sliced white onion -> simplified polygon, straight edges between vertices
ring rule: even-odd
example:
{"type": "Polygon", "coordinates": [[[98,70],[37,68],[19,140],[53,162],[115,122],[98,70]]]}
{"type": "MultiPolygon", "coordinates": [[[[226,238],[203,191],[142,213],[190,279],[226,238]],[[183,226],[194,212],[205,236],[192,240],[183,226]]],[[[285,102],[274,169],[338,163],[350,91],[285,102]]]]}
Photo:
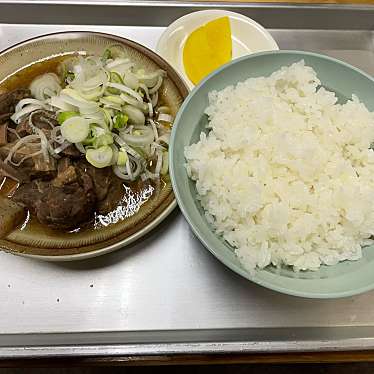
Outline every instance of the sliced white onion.
{"type": "Polygon", "coordinates": [[[158,137],[159,137],[157,127],[154,121],[150,119],[149,120],[149,121],[151,125],[154,135],[154,140],[157,141],[158,137]]]}
{"type": "Polygon", "coordinates": [[[146,75],[139,72],[138,71],[137,75],[140,81],[144,83],[147,87],[154,87],[157,82],[159,77],[161,76],[165,76],[166,74],[166,72],[162,70],[157,70],[157,71],[146,75]]]}
{"type": "Polygon", "coordinates": [[[17,167],[21,165],[22,163],[28,159],[36,156],[42,154],[42,151],[40,150],[30,154],[29,154],[21,158],[20,161],[17,162],[11,161],[10,162],[12,165],[17,167]]]}
{"type": "Polygon", "coordinates": [[[130,158],[128,158],[126,162],[125,166],[127,173],[128,177],[129,175],[130,180],[133,180],[134,179],[133,176],[131,169],[130,158]]]}
{"type": "Polygon", "coordinates": [[[128,174],[126,169],[122,167],[116,165],[114,166],[113,167],[113,171],[118,178],[128,181],[130,181],[130,178],[128,174]]]}
{"type": "Polygon", "coordinates": [[[162,176],[168,173],[169,165],[169,158],[168,151],[165,151],[161,154],[163,154],[162,167],[160,172],[162,176]]]}
{"type": "Polygon", "coordinates": [[[123,80],[124,84],[130,88],[135,90],[138,89],[139,85],[139,81],[136,75],[134,74],[130,71],[126,71],[123,77],[123,80]]]}
{"type": "Polygon", "coordinates": [[[120,104],[116,104],[109,100],[107,100],[104,96],[104,98],[99,99],[100,103],[104,104],[105,109],[106,108],[109,108],[114,109],[118,111],[122,111],[122,108],[120,104]]]}
{"type": "Polygon", "coordinates": [[[163,151],[159,150],[157,152],[157,160],[155,170],[155,175],[159,175],[161,170],[163,158],[162,152],[163,151]]]}
{"type": "Polygon", "coordinates": [[[13,163],[12,160],[13,154],[21,147],[29,143],[31,143],[35,145],[40,145],[34,141],[40,141],[40,137],[38,135],[32,134],[33,135],[29,135],[22,138],[14,145],[13,145],[4,161],[6,163],[11,162],[9,163],[13,163]]]}
{"type": "Polygon", "coordinates": [[[109,81],[108,76],[106,72],[104,70],[100,69],[98,73],[94,76],[88,79],[84,82],[81,84],[74,84],[74,80],[70,85],[74,88],[76,88],[82,91],[83,91],[95,89],[104,85],[109,81]]]}
{"type": "MultiPolygon", "coordinates": [[[[113,152],[112,155],[111,165],[116,165],[118,160],[118,154],[119,152],[117,147],[113,144],[111,146],[113,152]]],[[[126,152],[125,150],[124,152],[126,152]]]]}
{"type": "Polygon", "coordinates": [[[55,96],[48,100],[48,102],[50,105],[63,111],[76,111],[77,109],[77,107],[64,101],[61,97],[57,96],[55,96]]]}
{"type": "Polygon", "coordinates": [[[111,61],[112,62],[107,63],[105,67],[110,70],[111,69],[119,65],[130,62],[130,59],[126,58],[117,58],[111,61]]]}
{"type": "Polygon", "coordinates": [[[114,166],[113,169],[114,173],[120,178],[127,181],[134,181],[140,174],[142,170],[142,166],[139,160],[137,160],[129,156],[129,157],[125,165],[126,166],[114,166]]]}
{"type": "Polygon", "coordinates": [[[157,105],[158,101],[158,95],[159,97],[158,91],[154,93],[151,98],[151,102],[153,107],[155,107],[157,105]]]}
{"type": "Polygon", "coordinates": [[[172,123],[174,119],[172,115],[164,113],[160,113],[158,117],[158,121],[162,121],[170,123],[172,123]]]}
{"type": "Polygon", "coordinates": [[[74,90],[70,88],[66,88],[62,90],[59,97],[67,103],[73,105],[79,109],[82,114],[86,114],[93,113],[99,111],[99,107],[97,103],[90,101],[89,101],[85,99],[74,90]]]}
{"type": "MultiPolygon", "coordinates": [[[[46,136],[42,130],[34,126],[33,127],[33,131],[38,135],[40,139],[41,149],[44,159],[44,160],[47,164],[49,160],[49,158],[48,154],[50,150],[53,155],[53,149],[51,149],[51,147],[46,136]]],[[[30,115],[29,124],[31,121],[31,117],[30,115]]]]}
{"type": "Polygon", "coordinates": [[[136,147],[148,145],[152,143],[154,139],[154,134],[151,128],[150,127],[142,126],[138,126],[140,127],[135,127],[135,131],[140,131],[141,133],[140,135],[121,133],[120,136],[123,140],[131,146],[135,146],[136,147]]]}
{"type": "Polygon", "coordinates": [[[136,106],[139,104],[139,101],[133,97],[127,94],[123,93],[121,93],[120,96],[121,99],[125,102],[131,105],[136,106]]]}
{"type": "Polygon", "coordinates": [[[26,98],[21,100],[20,100],[15,107],[15,112],[17,112],[27,105],[32,104],[39,106],[41,107],[39,108],[47,109],[47,106],[41,101],[36,99],[30,98],[26,98]]]}
{"type": "Polygon", "coordinates": [[[125,112],[129,119],[129,122],[134,124],[138,126],[143,126],[145,123],[145,117],[143,112],[139,109],[138,108],[131,105],[126,105],[123,107],[123,111],[125,112]]]}
{"type": "Polygon", "coordinates": [[[115,141],[118,145],[126,150],[126,152],[135,158],[139,160],[143,160],[143,157],[137,152],[128,145],[119,135],[115,134],[113,136],[114,141],[115,141]]]}
{"type": "Polygon", "coordinates": [[[135,91],[122,84],[109,82],[108,85],[108,87],[116,88],[117,89],[124,92],[137,99],[138,101],[143,102],[143,100],[141,96],[135,91]]]}
{"type": "Polygon", "coordinates": [[[141,102],[130,96],[124,93],[121,93],[120,98],[125,102],[138,108],[144,113],[148,113],[148,105],[142,101],[143,102],[141,102]]]}
{"type": "Polygon", "coordinates": [[[63,151],[71,145],[73,143],[71,143],[67,141],[66,141],[64,142],[60,145],[60,146],[55,149],[54,148],[54,153],[57,154],[61,153],[63,151]]]}
{"type": "Polygon", "coordinates": [[[61,99],[65,101],[66,103],[74,106],[83,114],[88,114],[92,113],[97,112],[98,108],[98,107],[95,103],[91,103],[87,101],[81,101],[73,98],[67,95],[60,95],[61,99]]]}
{"type": "Polygon", "coordinates": [[[44,101],[46,98],[46,96],[57,95],[61,90],[60,81],[57,75],[53,73],[46,73],[35,78],[31,83],[29,88],[33,97],[39,100],[44,101]]]}
{"type": "Polygon", "coordinates": [[[103,85],[93,89],[87,90],[79,90],[81,97],[86,100],[91,101],[95,101],[102,96],[105,90],[105,86],[103,85]]]}
{"type": "Polygon", "coordinates": [[[61,128],[60,126],[56,126],[52,129],[51,134],[51,140],[59,144],[61,144],[66,140],[62,137],[61,132],[61,128]],[[60,135],[57,134],[60,133],[60,135]]]}
{"type": "Polygon", "coordinates": [[[19,124],[22,118],[27,115],[33,112],[42,108],[40,105],[32,104],[26,106],[19,111],[15,113],[10,117],[12,121],[18,124],[19,124]]]}
{"type": "Polygon", "coordinates": [[[161,86],[163,82],[163,80],[161,76],[158,79],[158,80],[155,86],[150,89],[149,90],[149,94],[153,94],[158,91],[161,86]]]}
{"type": "Polygon", "coordinates": [[[144,92],[148,101],[150,102],[151,100],[148,88],[145,84],[143,84],[143,83],[139,85],[140,89],[141,87],[144,92]]]}
{"type": "Polygon", "coordinates": [[[152,119],[154,113],[153,111],[153,107],[151,102],[148,102],[148,106],[149,110],[148,109],[149,113],[149,115],[152,119]]]}
{"type": "Polygon", "coordinates": [[[161,106],[156,110],[160,113],[165,113],[170,114],[170,112],[171,112],[169,107],[167,106],[161,106]]]}
{"type": "Polygon", "coordinates": [[[145,179],[143,180],[150,179],[155,180],[159,180],[160,176],[157,174],[153,173],[148,170],[145,170],[144,173],[145,177],[144,177],[145,179]]]}
{"type": "Polygon", "coordinates": [[[96,121],[94,122],[97,123],[106,123],[106,116],[104,111],[103,110],[99,110],[99,111],[93,113],[89,113],[84,115],[82,115],[82,117],[88,120],[96,121]]]}
{"type": "Polygon", "coordinates": [[[162,142],[166,143],[164,144],[169,144],[170,138],[170,132],[166,133],[161,136],[157,139],[157,143],[160,144],[162,142]]]}
{"type": "Polygon", "coordinates": [[[83,154],[87,153],[86,152],[86,151],[83,145],[81,144],[83,143],[75,143],[75,147],[83,154]]]}

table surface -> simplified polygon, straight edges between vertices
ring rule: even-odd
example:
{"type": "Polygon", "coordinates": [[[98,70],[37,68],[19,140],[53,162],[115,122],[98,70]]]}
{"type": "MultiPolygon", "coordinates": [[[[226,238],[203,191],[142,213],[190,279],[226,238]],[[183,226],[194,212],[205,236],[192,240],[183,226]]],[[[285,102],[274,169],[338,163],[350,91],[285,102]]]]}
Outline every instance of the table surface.
{"type": "MultiPolygon", "coordinates": [[[[277,363],[292,362],[340,362],[363,361],[374,361],[374,356],[373,352],[327,352],[323,353],[281,354],[252,354],[220,355],[197,355],[159,356],[125,357],[87,358],[56,361],[57,360],[46,360],[38,361],[37,364],[49,366],[58,364],[69,365],[130,364],[144,363],[142,364],[170,364],[193,363],[220,363],[273,362],[277,363]]],[[[374,4],[374,0],[318,0],[313,2],[304,0],[291,0],[292,3],[351,3],[374,4]]],[[[29,287],[36,292],[36,299],[42,307],[46,302],[45,298],[38,294],[38,290],[43,283],[43,270],[41,270],[37,277],[29,287]]],[[[91,283],[90,274],[87,274],[86,283],[80,286],[87,288],[87,299],[91,298],[90,293],[97,297],[96,290],[103,284],[96,284],[94,289],[90,288],[91,283]]],[[[30,365],[30,361],[25,360],[21,361],[0,361],[0,366],[15,366],[30,365]]],[[[18,327],[22,329],[22,309],[28,305],[20,307],[17,315],[11,316],[7,316],[3,322],[5,325],[5,320],[9,321],[17,318],[20,322],[18,327]]],[[[68,275],[73,279],[73,274],[86,269],[81,269],[79,265],[66,266],[68,275]]],[[[175,216],[170,219],[178,229],[186,223],[178,217],[175,216]]],[[[58,314],[61,307],[57,301],[54,305],[53,312],[58,314]]],[[[17,285],[17,277],[12,279],[10,293],[17,285]]],[[[255,0],[252,2],[285,2],[278,0],[255,0]]],[[[50,297],[55,301],[60,294],[56,295],[51,291],[50,297]]],[[[40,321],[40,330],[43,330],[43,324],[47,325],[48,321],[40,321]]],[[[157,254],[148,247],[148,255],[152,256],[157,254]]],[[[133,251],[130,261],[136,261],[136,256],[133,251]]],[[[231,276],[230,272],[224,272],[222,278],[231,276]]],[[[66,293],[66,298],[74,297],[74,293],[66,293]]],[[[12,258],[9,262],[14,262],[14,267],[19,262],[12,258]]],[[[24,301],[22,300],[10,300],[9,298],[8,303],[24,301]]],[[[211,285],[213,289],[219,289],[219,284],[215,285],[211,285]]],[[[231,2],[245,2],[242,0],[231,0],[231,2]]],[[[107,258],[110,259],[119,255],[115,254],[107,258]]],[[[191,267],[200,265],[192,265],[196,263],[191,261],[191,267]]],[[[92,316],[97,316],[96,312],[92,311],[92,316]]],[[[372,315],[373,311],[370,311],[368,314],[372,315]]],[[[60,303],[64,303],[63,297],[60,303]]],[[[161,325],[166,321],[160,321],[161,325]]],[[[27,262],[29,260],[23,259],[23,261],[27,262]]],[[[107,322],[110,324],[110,317],[107,322]]],[[[217,2],[223,0],[213,0],[217,2]]],[[[95,270],[99,273],[99,268],[95,270]]],[[[82,321],[83,326],[86,321],[82,321]]],[[[20,274],[21,279],[24,275],[20,274]]]]}

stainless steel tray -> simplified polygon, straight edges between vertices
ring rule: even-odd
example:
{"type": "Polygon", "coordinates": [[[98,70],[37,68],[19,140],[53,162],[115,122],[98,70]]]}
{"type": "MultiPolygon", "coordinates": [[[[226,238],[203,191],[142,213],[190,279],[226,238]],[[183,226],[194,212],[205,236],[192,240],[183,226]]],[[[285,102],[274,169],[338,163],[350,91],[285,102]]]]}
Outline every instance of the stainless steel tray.
{"type": "MultiPolygon", "coordinates": [[[[143,239],[127,248],[103,257],[76,263],[47,263],[0,253],[0,358],[64,356],[133,355],[145,354],[314,351],[374,349],[374,292],[355,297],[337,300],[309,300],[281,295],[252,284],[228,270],[207,252],[194,236],[180,213],[177,209],[165,222],[143,239]]],[[[4,48],[32,36],[62,30],[96,30],[121,35],[153,48],[164,27],[180,16],[194,10],[217,7],[230,9],[250,16],[267,26],[282,49],[302,49],[322,52],[349,62],[374,75],[374,7],[344,6],[304,6],[239,4],[195,4],[150,1],[141,3],[120,1],[59,1],[0,2],[0,49],[4,48]]]]}

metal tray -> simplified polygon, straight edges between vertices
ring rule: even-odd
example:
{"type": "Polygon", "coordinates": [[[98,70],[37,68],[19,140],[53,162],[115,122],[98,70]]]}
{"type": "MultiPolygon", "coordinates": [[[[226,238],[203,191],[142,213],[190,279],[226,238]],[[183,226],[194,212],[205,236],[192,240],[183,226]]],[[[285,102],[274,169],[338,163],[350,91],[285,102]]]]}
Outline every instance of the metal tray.
{"type": "MultiPolygon", "coordinates": [[[[180,212],[176,210],[167,220],[143,239],[120,251],[98,258],[76,263],[47,263],[0,253],[0,358],[64,356],[131,355],[151,354],[196,353],[320,351],[374,349],[374,292],[339,300],[309,300],[281,295],[255,285],[231,272],[206,251],[192,233],[180,212]]],[[[302,49],[321,52],[347,61],[374,75],[374,7],[346,6],[304,6],[253,4],[210,4],[159,2],[134,2],[116,1],[59,1],[0,2],[0,49],[36,35],[63,30],[91,30],[107,32],[127,37],[153,48],[164,27],[180,16],[194,10],[219,7],[237,11],[252,17],[268,27],[282,49],[302,49]]]]}

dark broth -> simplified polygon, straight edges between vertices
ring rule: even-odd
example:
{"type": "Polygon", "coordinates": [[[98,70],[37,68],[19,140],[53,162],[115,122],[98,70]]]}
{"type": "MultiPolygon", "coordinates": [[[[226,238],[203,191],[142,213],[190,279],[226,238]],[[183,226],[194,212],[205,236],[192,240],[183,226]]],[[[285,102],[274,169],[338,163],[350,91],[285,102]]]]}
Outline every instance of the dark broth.
{"type": "MultiPolygon", "coordinates": [[[[137,213],[139,207],[153,196],[157,196],[162,189],[166,186],[167,181],[162,179],[157,183],[148,181],[143,183],[139,181],[123,184],[123,197],[120,201],[116,209],[105,215],[101,215],[96,212],[91,221],[81,224],[80,226],[68,231],[63,231],[67,234],[73,234],[84,230],[97,229],[110,224],[114,224],[137,213]],[[134,206],[134,201],[137,201],[138,207],[134,206]],[[126,212],[121,217],[121,212],[126,212]]],[[[57,73],[59,64],[66,59],[72,57],[72,55],[65,55],[51,58],[28,66],[8,77],[5,81],[0,84],[0,92],[4,92],[20,88],[25,88],[29,86],[33,79],[39,75],[50,72],[57,73]]],[[[18,185],[12,180],[8,178],[2,178],[0,174],[0,196],[6,196],[11,197],[18,185]]],[[[32,216],[27,222],[27,226],[31,226],[48,231],[53,230],[42,225],[32,216]]],[[[112,177],[117,178],[114,173],[112,177]]],[[[22,225],[23,230],[26,225],[22,225]]]]}

